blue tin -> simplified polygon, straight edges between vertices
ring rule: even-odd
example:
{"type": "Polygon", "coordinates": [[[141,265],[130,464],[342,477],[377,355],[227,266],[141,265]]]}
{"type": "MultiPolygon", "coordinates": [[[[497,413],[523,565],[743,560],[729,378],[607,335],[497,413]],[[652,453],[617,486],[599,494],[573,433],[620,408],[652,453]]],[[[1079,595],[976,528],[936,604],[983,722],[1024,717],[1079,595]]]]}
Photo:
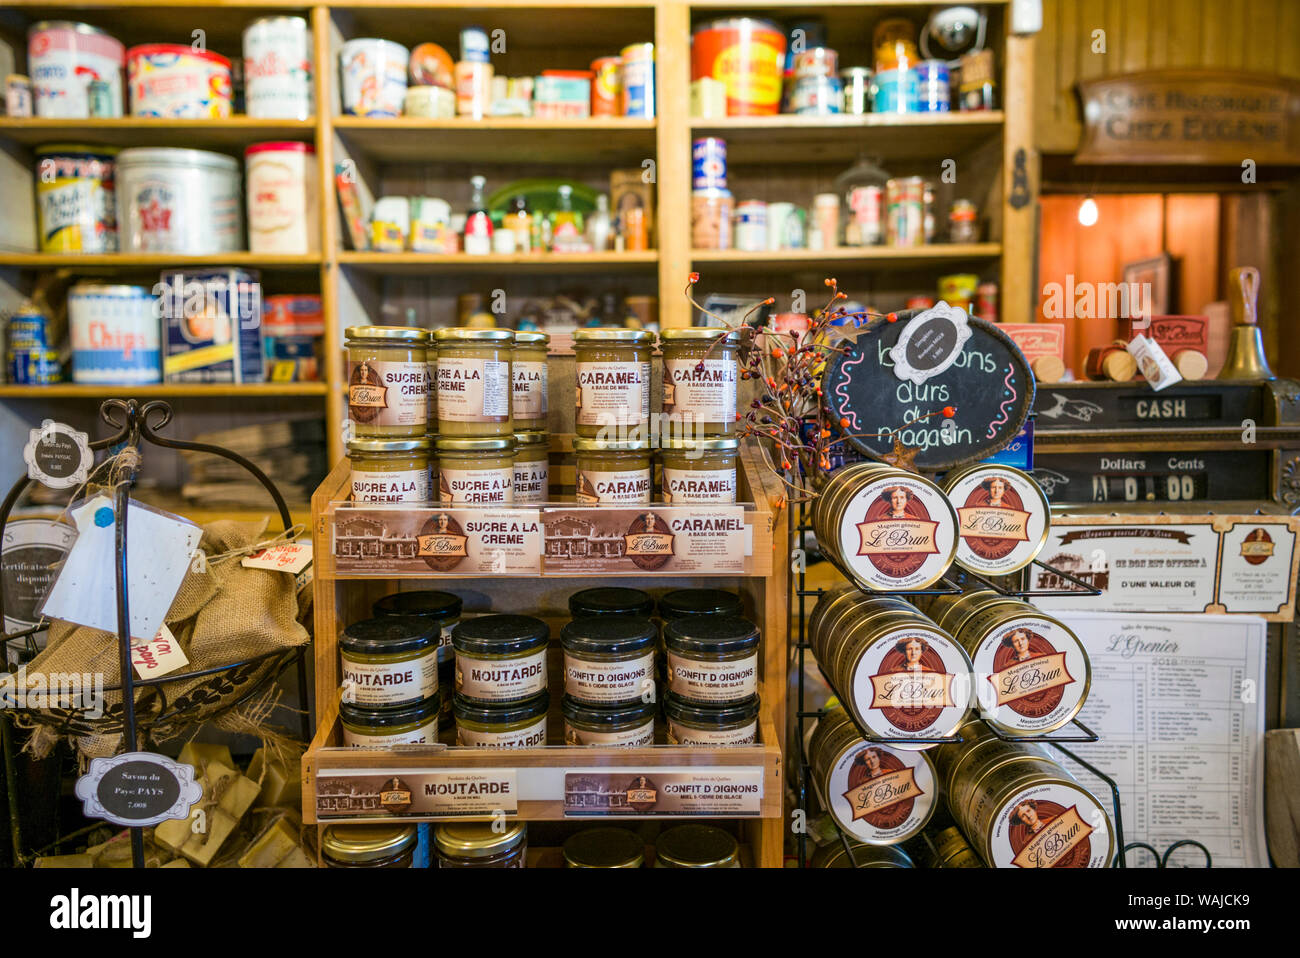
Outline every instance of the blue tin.
{"type": "Polygon", "coordinates": [[[6,360],[7,379],[12,385],[48,385],[62,382],[62,371],[58,352],[54,350],[35,348],[27,349],[8,350],[6,360]]]}
{"type": "Polygon", "coordinates": [[[879,113],[910,113],[919,111],[920,101],[918,75],[913,69],[896,69],[878,72],[873,79],[873,111],[879,113]]]}
{"type": "Polygon", "coordinates": [[[725,139],[714,137],[695,138],[692,147],[692,166],[693,190],[709,189],[727,189],[727,159],[725,139]]]}
{"type": "Polygon", "coordinates": [[[489,39],[486,30],[478,27],[469,27],[461,30],[460,35],[460,46],[461,60],[468,62],[489,62],[490,58],[489,49],[489,39]]]}
{"type": "Polygon", "coordinates": [[[949,112],[951,108],[950,74],[947,64],[939,60],[927,60],[917,64],[919,106],[920,112],[949,112]]]}

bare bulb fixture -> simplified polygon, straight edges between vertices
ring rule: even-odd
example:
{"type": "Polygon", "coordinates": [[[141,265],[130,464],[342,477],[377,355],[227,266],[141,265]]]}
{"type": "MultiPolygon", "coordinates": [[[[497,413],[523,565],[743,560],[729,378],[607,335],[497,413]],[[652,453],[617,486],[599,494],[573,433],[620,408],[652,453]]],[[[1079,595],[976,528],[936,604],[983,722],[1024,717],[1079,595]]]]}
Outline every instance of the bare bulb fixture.
{"type": "Polygon", "coordinates": [[[1088,196],[1081,203],[1077,214],[1080,225],[1087,227],[1091,227],[1097,223],[1099,216],[1098,207],[1093,197],[1088,196]]]}

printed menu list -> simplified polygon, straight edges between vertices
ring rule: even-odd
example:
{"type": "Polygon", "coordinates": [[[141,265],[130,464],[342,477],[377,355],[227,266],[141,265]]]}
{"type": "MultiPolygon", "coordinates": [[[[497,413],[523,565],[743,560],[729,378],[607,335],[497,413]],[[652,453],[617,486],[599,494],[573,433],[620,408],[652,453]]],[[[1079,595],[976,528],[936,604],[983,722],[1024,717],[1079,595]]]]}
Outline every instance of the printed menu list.
{"type": "MultiPolygon", "coordinates": [[[[1067,746],[1116,780],[1120,789],[1125,843],[1145,842],[1162,854],[1173,842],[1192,838],[1210,849],[1213,867],[1268,867],[1263,810],[1262,742],[1264,730],[1265,620],[1251,616],[1173,615],[1110,613],[1059,613],[1059,617],[1080,636],[1093,665],[1091,691],[1079,718],[1101,737],[1098,743],[1067,746]]],[[[1100,780],[1066,760],[1066,767],[1105,801],[1110,791],[1100,780]]],[[[1169,863],[1204,864],[1198,849],[1181,849],[1169,863]]],[[[1126,860],[1131,867],[1151,864],[1149,855],[1135,849],[1126,860]]]]}

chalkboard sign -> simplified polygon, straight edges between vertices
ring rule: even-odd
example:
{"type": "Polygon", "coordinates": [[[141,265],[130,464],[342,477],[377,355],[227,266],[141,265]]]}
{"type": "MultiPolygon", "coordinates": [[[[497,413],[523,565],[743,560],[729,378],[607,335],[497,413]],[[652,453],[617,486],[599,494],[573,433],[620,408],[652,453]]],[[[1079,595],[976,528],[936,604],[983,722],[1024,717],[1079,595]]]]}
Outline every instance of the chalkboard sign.
{"type": "Polygon", "coordinates": [[[76,537],[76,528],[68,524],[44,519],[10,520],[5,526],[0,543],[4,561],[3,576],[0,581],[4,599],[4,631],[13,632],[35,626],[40,619],[39,610],[57,574],[58,568],[76,537]]]}
{"type": "Polygon", "coordinates": [[[93,758],[89,772],[76,781],[75,793],[82,801],[85,815],[90,818],[100,818],[122,826],[145,826],[158,824],[165,820],[186,818],[191,806],[202,797],[202,786],[194,781],[194,768],[154,753],[132,752],[108,758],[93,758]]]}
{"type": "Polygon", "coordinates": [[[970,316],[956,325],[946,318],[950,308],[942,303],[933,310],[899,312],[893,324],[883,317],[871,321],[842,353],[833,356],[826,372],[823,391],[832,419],[841,425],[853,445],[869,457],[880,458],[894,450],[892,437],[865,435],[900,430],[896,436],[905,447],[919,450],[914,463],[920,471],[940,471],[991,456],[1011,443],[1025,423],[1034,398],[1034,378],[1022,351],[995,325],[970,316]],[[939,412],[950,405],[956,414],[950,419],[939,412]],[[895,358],[904,359],[901,369],[895,358]]]}

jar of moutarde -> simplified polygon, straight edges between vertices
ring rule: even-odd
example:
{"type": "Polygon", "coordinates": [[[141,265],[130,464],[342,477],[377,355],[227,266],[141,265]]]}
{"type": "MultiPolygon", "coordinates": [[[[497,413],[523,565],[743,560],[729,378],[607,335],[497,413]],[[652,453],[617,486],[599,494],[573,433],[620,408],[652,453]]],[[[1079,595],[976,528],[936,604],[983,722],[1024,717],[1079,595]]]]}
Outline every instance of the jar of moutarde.
{"type": "Polygon", "coordinates": [[[729,436],[735,431],[737,414],[737,387],[739,375],[737,352],[740,339],[739,331],[705,327],[681,327],[661,330],[660,336],[663,359],[663,413],[670,415],[668,433],[675,438],[697,439],[707,436],[729,436]]]}
{"type": "Polygon", "coordinates": [[[450,593],[433,590],[413,590],[384,596],[372,605],[372,614],[376,616],[416,616],[434,623],[440,632],[437,653],[439,694],[441,704],[439,728],[450,727],[452,719],[452,703],[454,668],[454,651],[451,644],[451,634],[462,613],[462,599],[450,593]]]}
{"type": "Polygon", "coordinates": [[[566,868],[642,868],[644,863],[644,846],[640,837],[630,830],[613,827],[590,828],[576,833],[564,841],[563,850],[566,868]]]}
{"type": "Polygon", "coordinates": [[[681,589],[666,594],[658,600],[658,609],[661,619],[667,620],[707,615],[743,616],[743,606],[738,595],[724,590],[710,589],[681,589]]]}
{"type": "Polygon", "coordinates": [[[622,587],[600,587],[578,591],[570,595],[568,601],[569,613],[575,618],[597,615],[625,615],[646,617],[653,614],[655,606],[653,598],[649,594],[637,589],[622,587]]]}
{"type": "Polygon", "coordinates": [[[504,831],[497,831],[494,823],[449,822],[435,826],[433,842],[438,868],[474,867],[525,868],[526,846],[526,823],[518,822],[507,825],[504,831]]]}
{"type": "Polygon", "coordinates": [[[437,657],[441,631],[437,623],[413,616],[382,616],[353,623],[344,629],[338,641],[343,677],[343,698],[345,702],[365,708],[388,708],[417,703],[438,694],[438,674],[437,657]]]}
{"type": "Polygon", "coordinates": [[[577,438],[574,442],[576,461],[575,480],[576,498],[578,502],[596,504],[645,504],[651,502],[652,478],[650,445],[647,441],[619,441],[577,438]]]}
{"type": "Polygon", "coordinates": [[[345,745],[356,747],[385,747],[404,744],[436,744],[440,706],[437,694],[416,704],[389,709],[362,708],[340,703],[339,710],[345,745]]]}
{"type": "Polygon", "coordinates": [[[1031,476],[1014,468],[988,463],[977,464],[947,473],[941,486],[957,511],[959,536],[955,561],[964,568],[982,575],[1003,575],[1022,569],[1036,558],[1046,543],[1050,527],[1050,505],[1043,491],[1031,476]]]}
{"type": "Polygon", "coordinates": [[[452,640],[456,655],[455,692],[474,703],[491,705],[531,698],[547,690],[546,656],[550,637],[549,626],[540,619],[522,615],[488,615],[462,621],[453,629],[452,640]]]}
{"type": "Polygon", "coordinates": [[[654,334],[643,330],[601,328],[576,330],[573,335],[575,357],[576,431],[578,436],[592,438],[600,436],[613,440],[646,439],[645,432],[632,433],[648,425],[650,416],[651,362],[654,334]]]}
{"type": "Polygon", "coordinates": [[[654,867],[675,868],[741,868],[738,841],[731,834],[715,826],[695,824],[685,824],[666,829],[660,835],[655,844],[656,858],[654,867]]]}
{"type": "Polygon", "coordinates": [[[713,706],[729,705],[749,699],[758,691],[759,630],[755,624],[739,616],[696,616],[689,618],[669,620],[664,627],[664,641],[667,651],[668,689],[682,701],[713,706]]]}
{"type": "Polygon", "coordinates": [[[565,694],[560,705],[565,722],[565,744],[572,746],[596,746],[629,747],[650,746],[654,744],[654,720],[657,708],[654,701],[605,706],[586,705],[565,694]]]}
{"type": "Polygon", "coordinates": [[[452,327],[437,330],[434,335],[437,350],[438,432],[442,439],[457,437],[511,437],[514,431],[511,413],[511,360],[514,334],[511,330],[452,327]]]}
{"type": "Polygon", "coordinates": [[[355,439],[347,445],[351,464],[351,489],[353,502],[403,502],[428,501],[432,498],[429,483],[429,440],[424,438],[406,439],[355,439]]]}
{"type": "Polygon", "coordinates": [[[664,697],[664,710],[667,721],[667,742],[673,745],[708,747],[722,747],[752,745],[757,742],[759,699],[757,695],[731,705],[716,707],[698,705],[682,700],[670,691],[664,697]]]}
{"type": "Polygon", "coordinates": [[[546,333],[538,331],[521,331],[515,333],[512,367],[512,419],[516,430],[546,430],[548,410],[548,372],[547,361],[549,337],[546,333]]]}
{"type": "Polygon", "coordinates": [[[533,697],[519,702],[488,706],[475,703],[458,694],[454,698],[453,710],[457,732],[456,743],[461,746],[493,748],[538,748],[546,745],[550,699],[548,692],[543,692],[533,697]]]}
{"type": "Polygon", "coordinates": [[[597,615],[573,619],[561,629],[566,693],[578,702],[589,705],[605,706],[655,700],[655,649],[658,631],[654,623],[647,618],[629,615],[597,615]]]}
{"type": "Polygon", "coordinates": [[[325,828],[321,840],[321,855],[327,868],[412,868],[418,843],[418,826],[385,823],[370,825],[333,825],[325,828]]]}
{"type": "Polygon", "coordinates": [[[663,502],[681,504],[735,504],[737,497],[737,455],[740,441],[731,437],[696,440],[664,439],[661,444],[662,479],[661,490],[663,502]]]}
{"type": "Polygon", "coordinates": [[[514,504],[543,503],[549,499],[549,459],[550,445],[548,435],[543,431],[515,432],[514,473],[514,504]]]}
{"type": "Polygon", "coordinates": [[[810,868],[915,868],[912,859],[902,849],[894,846],[874,846],[852,842],[850,846],[853,858],[851,862],[842,842],[836,841],[820,848],[814,853],[809,862],[810,868]]]}
{"type": "Polygon", "coordinates": [[[439,500],[452,505],[493,506],[512,505],[514,496],[514,438],[438,439],[437,448],[439,500]]]}
{"type": "Polygon", "coordinates": [[[427,383],[426,352],[429,336],[428,330],[412,327],[378,326],[352,326],[345,330],[348,373],[348,414],[357,437],[423,438],[427,427],[427,383]]]}

